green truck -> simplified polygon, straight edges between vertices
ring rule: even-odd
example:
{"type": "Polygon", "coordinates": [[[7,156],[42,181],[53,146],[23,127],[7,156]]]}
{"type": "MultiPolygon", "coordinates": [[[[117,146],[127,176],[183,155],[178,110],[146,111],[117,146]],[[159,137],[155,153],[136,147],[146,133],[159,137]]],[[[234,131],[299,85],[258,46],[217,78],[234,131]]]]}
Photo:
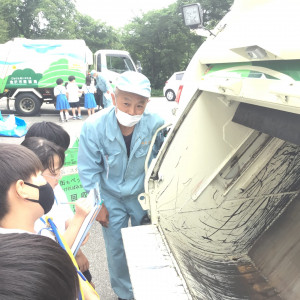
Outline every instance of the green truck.
{"type": "Polygon", "coordinates": [[[88,73],[89,67],[105,73],[112,85],[118,74],[127,70],[138,71],[128,52],[117,50],[99,50],[93,55],[92,51],[88,48],[84,40],[34,40],[22,38],[16,38],[12,40],[0,45],[0,98],[6,100],[8,109],[13,107],[12,102],[18,115],[32,116],[38,113],[43,102],[51,103],[55,103],[55,98],[53,94],[53,89],[56,85],[56,79],[61,78],[66,82],[69,75],[74,75],[79,86],[85,82],[85,78],[88,73]]]}

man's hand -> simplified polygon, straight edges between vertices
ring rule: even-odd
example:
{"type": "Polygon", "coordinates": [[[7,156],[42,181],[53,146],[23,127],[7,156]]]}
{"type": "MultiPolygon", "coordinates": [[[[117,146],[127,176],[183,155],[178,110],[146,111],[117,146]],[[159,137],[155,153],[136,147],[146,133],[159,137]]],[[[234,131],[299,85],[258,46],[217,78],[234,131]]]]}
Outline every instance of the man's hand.
{"type": "Polygon", "coordinates": [[[100,222],[101,225],[105,227],[108,227],[109,223],[109,214],[107,209],[104,204],[103,204],[96,218],[97,221],[100,222]]]}
{"type": "Polygon", "coordinates": [[[75,215],[77,215],[79,217],[85,218],[89,213],[91,210],[93,206],[91,202],[93,201],[91,201],[86,198],[81,198],[75,202],[75,215]]]}
{"type": "Polygon", "coordinates": [[[81,250],[79,250],[75,258],[79,268],[81,272],[84,272],[88,270],[89,268],[89,262],[87,258],[83,253],[81,250]]]}

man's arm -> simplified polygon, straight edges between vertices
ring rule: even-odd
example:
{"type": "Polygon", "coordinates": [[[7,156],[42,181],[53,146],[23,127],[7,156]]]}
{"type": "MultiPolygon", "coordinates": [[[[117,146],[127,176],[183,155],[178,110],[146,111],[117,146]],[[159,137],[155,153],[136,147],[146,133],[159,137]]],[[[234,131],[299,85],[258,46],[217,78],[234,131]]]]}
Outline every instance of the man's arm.
{"type": "Polygon", "coordinates": [[[84,189],[88,192],[94,187],[95,183],[100,183],[100,174],[103,170],[101,153],[98,144],[94,141],[99,140],[98,136],[95,132],[92,127],[90,123],[84,123],[82,128],[79,142],[78,161],[78,171],[80,179],[84,189]]]}
{"type": "Polygon", "coordinates": [[[98,73],[97,87],[104,93],[109,92],[111,88],[109,83],[103,75],[99,74],[98,73]]]}

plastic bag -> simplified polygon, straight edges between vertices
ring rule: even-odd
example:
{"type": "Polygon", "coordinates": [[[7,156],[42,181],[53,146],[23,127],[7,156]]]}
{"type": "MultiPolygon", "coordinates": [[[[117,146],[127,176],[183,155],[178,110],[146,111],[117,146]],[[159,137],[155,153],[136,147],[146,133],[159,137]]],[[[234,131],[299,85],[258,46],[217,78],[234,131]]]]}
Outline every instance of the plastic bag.
{"type": "Polygon", "coordinates": [[[14,116],[15,115],[9,115],[5,120],[2,116],[1,111],[0,112],[0,136],[20,137],[24,136],[27,132],[27,126],[26,122],[22,119],[14,116]]]}

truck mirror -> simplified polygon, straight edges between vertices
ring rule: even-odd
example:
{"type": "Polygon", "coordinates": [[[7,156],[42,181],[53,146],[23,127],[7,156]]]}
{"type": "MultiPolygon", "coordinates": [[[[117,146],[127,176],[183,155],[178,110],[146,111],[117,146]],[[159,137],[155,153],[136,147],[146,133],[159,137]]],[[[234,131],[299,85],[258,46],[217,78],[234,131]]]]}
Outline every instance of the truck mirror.
{"type": "Polygon", "coordinates": [[[140,61],[137,61],[136,65],[137,71],[141,73],[142,72],[142,68],[141,63],[140,61]]]}
{"type": "Polygon", "coordinates": [[[199,3],[194,3],[196,4],[184,5],[182,8],[182,12],[184,20],[186,26],[188,26],[192,29],[201,28],[203,23],[203,12],[199,3]]]}

